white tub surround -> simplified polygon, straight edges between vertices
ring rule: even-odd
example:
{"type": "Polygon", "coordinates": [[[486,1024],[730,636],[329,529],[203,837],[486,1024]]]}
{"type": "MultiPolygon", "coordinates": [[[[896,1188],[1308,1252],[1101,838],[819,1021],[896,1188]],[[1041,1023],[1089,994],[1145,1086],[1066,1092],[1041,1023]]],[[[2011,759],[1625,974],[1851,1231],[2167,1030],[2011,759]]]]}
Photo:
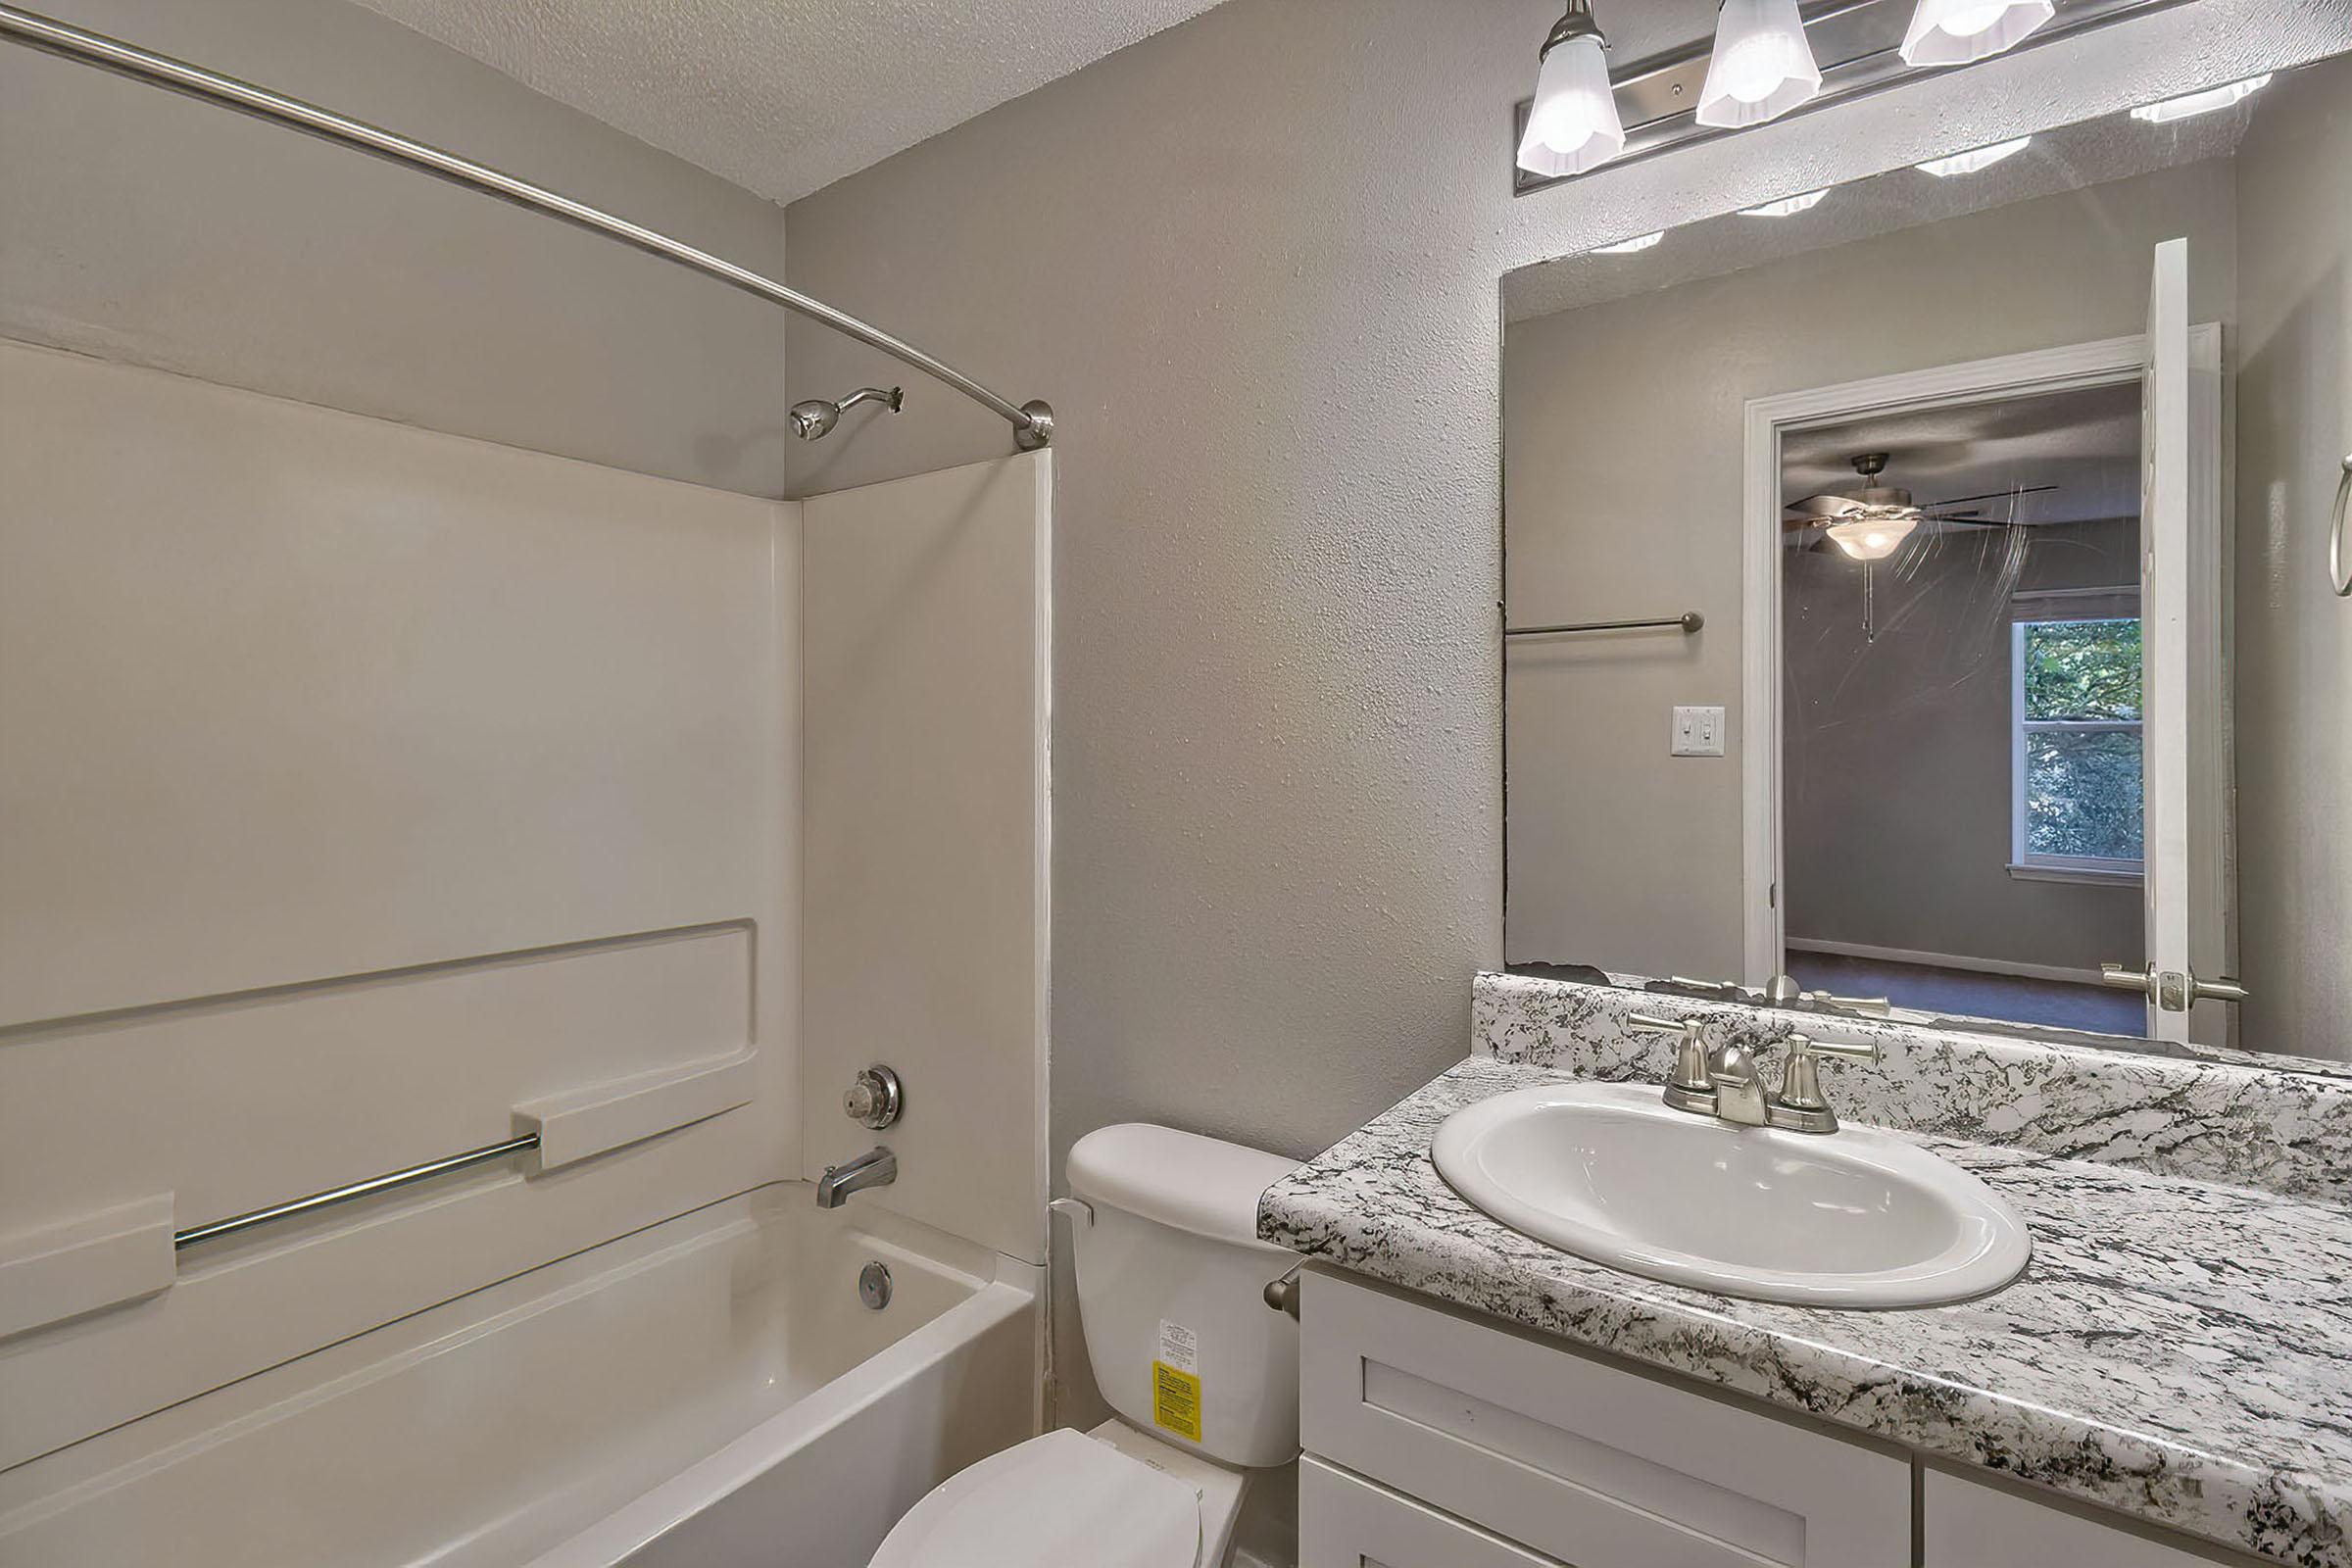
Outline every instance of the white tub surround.
{"type": "Polygon", "coordinates": [[[39,1568],[137,1562],[288,1564],[691,1562],[704,1568],[861,1565],[902,1511],[952,1471],[1035,1433],[1041,1383],[1049,458],[1043,453],[808,503],[757,500],[4,341],[0,346],[0,1563],[39,1568]],[[803,1176],[884,1143],[900,1177],[820,1217],[803,1176]],[[906,1115],[878,1132],[841,1114],[851,1073],[881,1056],[905,1078],[906,1115]],[[880,1312],[860,1303],[860,1269],[881,1260],[896,1282],[880,1312]]]}
{"type": "Polygon", "coordinates": [[[1495,1095],[1573,1076],[1563,1068],[1473,1057],[1270,1189],[1260,1202],[1260,1235],[1346,1269],[1906,1446],[2306,1568],[2352,1565],[2352,1441],[2339,1416],[2352,1405],[2352,1213],[2260,1191],[1932,1136],[1915,1141],[1983,1181],[2022,1212],[2034,1236],[2033,1263],[2013,1286],[1971,1303],[1900,1311],[1857,1312],[1740,1300],[1648,1281],[1586,1261],[1525,1237],[1473,1208],[1442,1180],[1428,1154],[1437,1127],[1456,1109],[1495,1095]]]}

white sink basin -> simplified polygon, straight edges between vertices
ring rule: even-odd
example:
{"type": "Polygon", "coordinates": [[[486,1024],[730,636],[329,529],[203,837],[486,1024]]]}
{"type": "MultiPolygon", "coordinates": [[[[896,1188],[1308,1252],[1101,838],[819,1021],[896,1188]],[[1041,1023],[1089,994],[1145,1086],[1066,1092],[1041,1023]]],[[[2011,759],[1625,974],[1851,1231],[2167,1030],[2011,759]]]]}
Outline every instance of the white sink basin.
{"type": "Polygon", "coordinates": [[[1665,1106],[1655,1087],[1575,1082],[1503,1094],[1456,1112],[1441,1125],[1431,1151],[1440,1172],[1469,1202],[1515,1230],[1584,1257],[1650,1278],[1735,1297],[1818,1306],[1875,1308],[1938,1305],[1985,1294],[2012,1282],[2030,1259],[2030,1236],[2016,1211],[1977,1178],[1917,1146],[1871,1129],[1845,1128],[1828,1136],[1734,1126],[1665,1106]]]}

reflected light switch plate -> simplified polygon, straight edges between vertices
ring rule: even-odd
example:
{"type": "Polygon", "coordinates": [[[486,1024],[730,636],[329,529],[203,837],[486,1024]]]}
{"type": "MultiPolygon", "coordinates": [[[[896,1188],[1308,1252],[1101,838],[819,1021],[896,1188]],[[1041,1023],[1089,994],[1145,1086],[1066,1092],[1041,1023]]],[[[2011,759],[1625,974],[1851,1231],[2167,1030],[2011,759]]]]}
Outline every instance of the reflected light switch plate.
{"type": "Polygon", "coordinates": [[[1725,753],[1726,710],[1723,707],[1678,707],[1674,708],[1671,755],[1678,757],[1723,757],[1725,753]]]}

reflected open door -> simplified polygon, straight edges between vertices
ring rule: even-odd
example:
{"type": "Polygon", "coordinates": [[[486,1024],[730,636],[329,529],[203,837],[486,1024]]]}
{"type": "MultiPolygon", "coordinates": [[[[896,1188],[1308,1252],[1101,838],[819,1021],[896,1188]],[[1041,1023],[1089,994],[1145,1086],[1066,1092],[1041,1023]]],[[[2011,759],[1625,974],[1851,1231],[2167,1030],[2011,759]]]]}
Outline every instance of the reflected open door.
{"type": "Polygon", "coordinates": [[[2144,900],[2150,1038],[2183,1041],[2188,1037],[2184,989],[2169,1006],[2166,993],[2190,971],[2188,876],[2187,636],[2188,396],[2187,240],[2178,238],[2156,247],[2151,282],[2143,386],[2141,532],[2142,550],[2144,900]]]}

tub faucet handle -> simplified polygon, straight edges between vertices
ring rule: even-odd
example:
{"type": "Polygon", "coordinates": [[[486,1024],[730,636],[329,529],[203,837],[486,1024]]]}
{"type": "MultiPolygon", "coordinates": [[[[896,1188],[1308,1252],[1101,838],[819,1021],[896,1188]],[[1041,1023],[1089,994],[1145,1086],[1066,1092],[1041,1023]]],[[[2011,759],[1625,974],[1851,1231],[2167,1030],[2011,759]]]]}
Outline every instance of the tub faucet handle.
{"type": "Polygon", "coordinates": [[[899,1076],[890,1066],[877,1063],[865,1067],[857,1074],[850,1089],[844,1093],[843,1105],[846,1116],[872,1130],[886,1129],[898,1120],[904,1109],[903,1086],[899,1076]]]}

